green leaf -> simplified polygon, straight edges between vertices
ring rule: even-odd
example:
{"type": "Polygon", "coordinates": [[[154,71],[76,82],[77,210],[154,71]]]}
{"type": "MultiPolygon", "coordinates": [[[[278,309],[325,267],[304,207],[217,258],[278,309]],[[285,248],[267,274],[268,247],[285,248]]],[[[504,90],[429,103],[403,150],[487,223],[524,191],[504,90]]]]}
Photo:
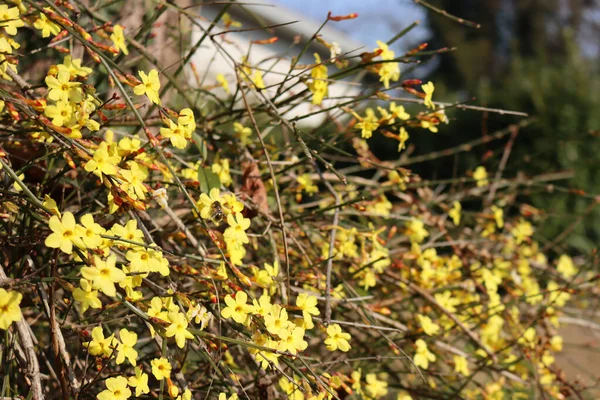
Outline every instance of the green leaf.
{"type": "Polygon", "coordinates": [[[216,174],[208,167],[199,167],[198,172],[198,180],[200,185],[200,189],[202,193],[207,193],[213,188],[221,188],[221,183],[217,174],[216,174]]]}
{"type": "Polygon", "coordinates": [[[207,156],[207,148],[205,142],[198,134],[194,132],[192,135],[193,137],[194,142],[196,145],[201,156],[203,162],[206,160],[207,156]]]}

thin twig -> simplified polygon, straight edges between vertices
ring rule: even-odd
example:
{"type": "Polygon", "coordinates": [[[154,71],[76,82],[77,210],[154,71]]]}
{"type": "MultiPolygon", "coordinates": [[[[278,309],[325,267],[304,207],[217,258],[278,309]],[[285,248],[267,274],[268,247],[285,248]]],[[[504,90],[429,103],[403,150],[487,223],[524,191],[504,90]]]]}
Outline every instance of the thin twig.
{"type": "MultiPolygon", "coordinates": [[[[42,388],[39,364],[35,351],[31,334],[24,316],[20,320],[15,322],[17,332],[27,359],[26,374],[31,383],[31,394],[33,400],[43,400],[44,396],[42,388]]],[[[4,280],[8,279],[2,266],[0,264],[0,279],[4,280]]]]}

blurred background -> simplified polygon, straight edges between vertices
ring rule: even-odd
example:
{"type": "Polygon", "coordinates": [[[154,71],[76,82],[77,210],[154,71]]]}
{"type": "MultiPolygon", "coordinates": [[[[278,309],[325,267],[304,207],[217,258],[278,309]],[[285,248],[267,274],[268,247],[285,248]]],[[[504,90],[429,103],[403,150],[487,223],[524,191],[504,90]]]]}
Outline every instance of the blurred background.
{"type": "MultiPolygon", "coordinates": [[[[273,2],[321,22],[331,10],[335,16],[358,12],[359,19],[335,24],[335,28],[345,31],[352,39],[365,45],[364,51],[375,49],[377,40],[386,41],[415,21],[420,21],[419,26],[393,45],[396,55],[400,55],[424,42],[429,43],[428,50],[455,46],[456,51],[440,54],[402,75],[401,79],[419,78],[433,81],[436,85],[435,100],[470,104],[526,112],[537,119],[517,136],[504,176],[513,178],[519,172],[529,176],[552,172],[572,172],[573,179],[558,182],[552,196],[546,194],[554,187],[532,188],[530,197],[523,200],[542,210],[543,230],[537,233],[550,242],[568,228],[570,233],[560,243],[586,253],[595,247],[600,235],[600,208],[596,208],[594,198],[600,191],[599,157],[600,143],[600,74],[598,60],[600,56],[600,2],[593,0],[433,0],[428,3],[453,15],[481,24],[479,29],[463,25],[410,0],[278,0],[273,2]]],[[[523,118],[503,115],[455,110],[449,113],[451,124],[442,127],[433,141],[430,135],[411,136],[415,155],[443,149],[492,133],[523,118]]],[[[477,152],[426,163],[427,170],[421,170],[421,164],[411,168],[430,179],[450,178],[454,170],[461,171],[482,164],[492,171],[496,169],[504,149],[502,142],[477,152]]]]}
{"type": "MultiPolygon", "coordinates": [[[[600,75],[598,60],[600,56],[600,2],[592,0],[433,0],[429,3],[451,14],[481,24],[479,30],[460,24],[409,0],[281,0],[273,2],[321,22],[330,10],[335,16],[358,12],[358,19],[333,25],[366,47],[359,52],[374,50],[377,40],[386,41],[418,19],[420,25],[392,46],[398,56],[426,41],[429,50],[455,46],[457,50],[436,56],[413,69],[405,64],[401,79],[419,78],[436,82],[435,100],[450,102],[469,101],[468,104],[527,112],[536,121],[519,132],[503,176],[509,178],[562,172],[573,177],[540,187],[534,187],[520,200],[539,209],[538,219],[543,219],[536,237],[557,253],[588,254],[596,248],[600,234],[600,207],[596,207],[596,196],[600,191],[600,75]]],[[[436,134],[411,135],[414,156],[448,148],[495,132],[524,118],[483,112],[453,110],[448,112],[451,121],[436,134]]],[[[585,326],[566,325],[560,330],[565,340],[565,351],[557,361],[569,378],[579,378],[589,383],[598,382],[598,339],[600,324],[585,326]]],[[[483,164],[490,172],[497,169],[507,140],[502,140],[471,152],[408,167],[427,179],[450,178],[456,173],[483,164]]],[[[398,157],[394,146],[371,142],[372,146],[382,158],[393,159],[398,157]]],[[[593,320],[598,316],[597,304],[589,304],[589,315],[581,316],[593,320]]]]}

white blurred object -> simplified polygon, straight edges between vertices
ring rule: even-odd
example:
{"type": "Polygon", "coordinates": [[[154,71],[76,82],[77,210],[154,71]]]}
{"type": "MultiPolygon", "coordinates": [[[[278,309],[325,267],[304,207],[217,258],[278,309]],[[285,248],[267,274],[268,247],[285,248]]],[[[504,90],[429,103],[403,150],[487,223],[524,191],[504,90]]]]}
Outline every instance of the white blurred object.
{"type": "MultiPolygon", "coordinates": [[[[228,96],[224,89],[217,83],[217,74],[223,74],[231,87],[237,86],[234,62],[240,63],[245,56],[250,55],[247,64],[263,73],[267,96],[273,97],[290,72],[292,58],[300,53],[306,43],[317,31],[321,24],[284,7],[264,2],[260,4],[254,3],[243,7],[233,6],[227,11],[232,19],[243,24],[241,28],[224,29],[219,26],[214,27],[210,33],[213,39],[206,38],[191,60],[200,74],[201,85],[215,88],[210,90],[222,99],[228,96]],[[252,41],[268,39],[277,35],[278,41],[272,44],[263,45],[251,44],[252,41]],[[276,27],[269,32],[257,24],[256,19],[260,19],[263,26],[279,25],[297,21],[292,24],[276,27]],[[227,30],[233,30],[223,35],[218,34],[227,30]],[[256,18],[250,19],[250,12],[256,18]],[[235,30],[247,30],[240,32],[235,30]]],[[[343,33],[327,25],[320,33],[323,39],[332,44],[331,49],[314,40],[298,63],[298,66],[315,64],[314,52],[318,52],[323,61],[339,56],[342,47],[346,53],[356,55],[369,50],[343,33]]],[[[329,93],[319,107],[310,103],[312,96],[295,107],[282,106],[278,112],[288,119],[307,114],[323,108],[329,108],[348,100],[347,96],[356,96],[362,88],[361,82],[345,81],[338,81],[329,85],[329,93]]],[[[220,10],[218,5],[207,4],[196,9],[206,20],[197,20],[198,25],[193,26],[191,41],[192,46],[199,41],[218,14],[220,10]]],[[[305,83],[299,83],[299,78],[292,78],[284,82],[282,93],[277,99],[277,103],[308,88],[305,83]]],[[[326,113],[321,113],[298,121],[298,124],[311,126],[321,123],[326,117],[326,113]]],[[[188,70],[188,80],[192,86],[197,86],[196,78],[188,70]]],[[[329,76],[339,70],[332,65],[328,65],[329,76]]],[[[303,70],[297,68],[291,71],[291,75],[297,75],[303,70]]],[[[310,71],[304,71],[303,76],[310,77],[310,71]]]]}

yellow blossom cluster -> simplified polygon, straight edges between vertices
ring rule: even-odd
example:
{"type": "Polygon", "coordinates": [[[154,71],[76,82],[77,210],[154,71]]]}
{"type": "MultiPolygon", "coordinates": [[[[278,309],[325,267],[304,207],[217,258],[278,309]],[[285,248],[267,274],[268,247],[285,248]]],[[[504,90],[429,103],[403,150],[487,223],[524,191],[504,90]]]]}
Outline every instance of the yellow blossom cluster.
{"type": "MultiPolygon", "coordinates": [[[[290,58],[290,71],[278,84],[275,64],[249,56],[231,57],[232,71],[220,71],[210,84],[186,55],[172,68],[146,49],[162,26],[158,19],[166,11],[192,18],[196,11],[171,4],[145,16],[142,27],[116,23],[113,2],[93,4],[12,0],[0,5],[0,123],[8,139],[0,145],[0,173],[5,185],[0,200],[2,259],[0,267],[0,329],[6,332],[3,348],[6,396],[38,399],[59,392],[64,397],[121,400],[138,397],[169,398],[173,400],[264,398],[320,400],[339,398],[520,398],[536,391],[549,398],[562,398],[573,389],[560,370],[556,356],[565,345],[559,333],[566,311],[582,304],[580,286],[595,294],[597,277],[583,257],[566,248],[544,244],[540,226],[546,215],[529,205],[516,177],[513,185],[497,185],[492,160],[462,173],[463,178],[433,183],[407,169],[415,159],[382,157],[375,144],[391,138],[399,151],[408,149],[409,131],[435,131],[450,119],[434,97],[435,84],[414,79],[400,81],[400,62],[416,55],[415,50],[397,58],[391,40],[358,57],[346,54],[319,34],[310,39],[332,52],[328,61],[315,52],[315,63],[307,67],[290,58]],[[377,92],[369,98],[357,97],[341,103],[330,94],[330,85],[347,76],[361,77],[365,73],[378,74],[377,92]],[[414,110],[401,99],[389,96],[391,89],[401,89],[418,99],[414,110]],[[325,98],[333,107],[310,107],[310,114],[290,117],[299,105],[322,105],[325,98]],[[308,129],[297,121],[324,113],[320,126],[308,129]],[[198,79],[194,90],[180,78],[190,72],[198,79]],[[52,346],[56,357],[45,357],[43,346],[52,346]]],[[[240,27],[225,10],[193,47],[205,51],[206,39],[226,53],[230,32],[210,33],[214,26],[240,27]]],[[[328,14],[327,24],[357,18],[356,14],[336,16],[328,14]]],[[[268,46],[278,39],[253,40],[252,46],[268,46]]]]}

